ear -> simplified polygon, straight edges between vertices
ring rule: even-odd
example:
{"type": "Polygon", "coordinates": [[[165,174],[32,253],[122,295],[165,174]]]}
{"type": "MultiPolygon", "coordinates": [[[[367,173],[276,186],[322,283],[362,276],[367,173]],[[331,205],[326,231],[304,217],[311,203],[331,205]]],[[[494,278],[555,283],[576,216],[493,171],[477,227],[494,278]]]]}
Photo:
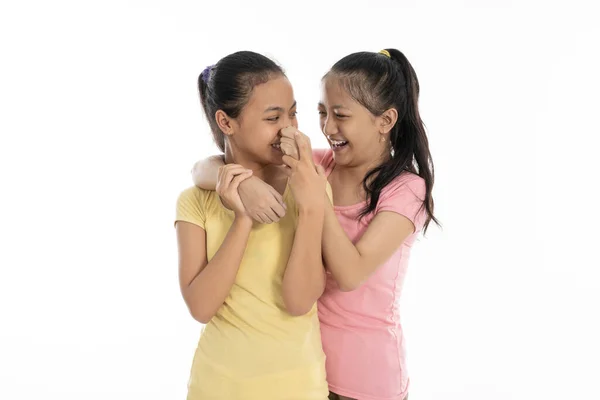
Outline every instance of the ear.
{"type": "Polygon", "coordinates": [[[379,116],[379,130],[380,134],[384,135],[388,134],[395,125],[398,119],[398,111],[394,108],[386,110],[383,114],[379,116]]]}
{"type": "Polygon", "coordinates": [[[234,134],[235,130],[235,121],[231,118],[222,110],[218,110],[215,114],[215,119],[217,124],[220,129],[226,136],[230,136],[234,134]]]}

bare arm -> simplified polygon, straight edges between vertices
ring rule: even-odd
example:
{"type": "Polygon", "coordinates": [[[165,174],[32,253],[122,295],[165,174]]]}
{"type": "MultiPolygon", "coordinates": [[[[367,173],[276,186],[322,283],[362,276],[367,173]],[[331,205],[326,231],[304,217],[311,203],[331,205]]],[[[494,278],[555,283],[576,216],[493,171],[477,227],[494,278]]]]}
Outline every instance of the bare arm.
{"type": "Polygon", "coordinates": [[[220,195],[234,211],[236,216],[232,225],[224,241],[213,258],[208,263],[206,248],[206,233],[204,229],[192,223],[181,221],[177,222],[176,226],[179,256],[179,276],[180,288],[184,299],[193,317],[201,323],[207,323],[214,316],[225,300],[234,282],[245,251],[246,246],[253,222],[243,211],[243,206],[237,194],[237,187],[242,180],[248,178],[249,174],[242,168],[232,167],[223,173],[220,195]]]}
{"type": "Polygon", "coordinates": [[[217,185],[219,168],[225,165],[223,157],[219,155],[215,156],[211,156],[205,159],[197,161],[194,165],[191,172],[194,185],[205,190],[215,190],[217,185]]]}
{"type": "MultiPolygon", "coordinates": [[[[238,191],[243,204],[248,214],[255,220],[260,223],[269,223],[276,222],[285,215],[286,207],[282,197],[275,189],[257,177],[252,176],[240,184],[238,191]]],[[[194,185],[206,190],[215,190],[219,168],[225,164],[222,156],[211,156],[196,162],[192,170],[192,178],[194,185]]]]}
{"type": "MultiPolygon", "coordinates": [[[[325,209],[322,250],[325,264],[336,280],[341,290],[350,291],[357,288],[382,264],[390,257],[409,235],[413,233],[415,228],[412,222],[407,218],[397,213],[388,211],[380,212],[371,222],[367,230],[356,245],[350,240],[341,226],[334,212],[332,203],[327,199],[324,205],[325,209]]],[[[295,136],[290,130],[284,129],[282,133],[283,141],[295,141],[299,148],[302,144],[302,137],[295,136]]]]}
{"type": "Polygon", "coordinates": [[[321,250],[323,223],[323,213],[318,211],[301,210],[299,214],[299,220],[292,250],[284,275],[282,287],[284,302],[289,313],[293,315],[303,315],[310,311],[312,307],[325,290],[325,273],[321,250]]]}
{"type": "Polygon", "coordinates": [[[216,313],[227,297],[235,280],[252,226],[252,221],[249,217],[245,220],[235,220],[224,241],[212,260],[208,263],[206,253],[206,233],[202,228],[187,222],[178,222],[176,226],[179,252],[179,279],[182,295],[191,314],[196,320],[202,323],[207,323],[216,313]]]}
{"type": "Polygon", "coordinates": [[[298,224],[292,249],[283,280],[283,297],[288,312],[293,315],[303,315],[310,311],[317,300],[323,293],[325,286],[325,274],[321,249],[324,218],[324,211],[326,180],[322,168],[315,169],[308,139],[302,135],[299,144],[301,154],[299,162],[288,156],[283,157],[291,169],[290,186],[299,209],[298,224]]]}
{"type": "Polygon", "coordinates": [[[350,291],[357,288],[382,264],[389,259],[406,238],[414,232],[414,225],[409,219],[397,213],[384,211],[377,214],[370,224],[367,230],[355,246],[350,240],[339,223],[331,204],[325,203],[325,219],[323,235],[323,252],[326,265],[343,291],[350,291]]]}

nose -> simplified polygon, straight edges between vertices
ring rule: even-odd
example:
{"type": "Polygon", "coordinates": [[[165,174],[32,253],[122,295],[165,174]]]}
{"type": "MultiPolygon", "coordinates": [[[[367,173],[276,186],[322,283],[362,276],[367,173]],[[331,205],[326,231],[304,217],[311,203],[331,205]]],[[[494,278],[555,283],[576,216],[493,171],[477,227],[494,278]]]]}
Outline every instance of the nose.
{"type": "Polygon", "coordinates": [[[335,135],[338,131],[337,126],[334,120],[328,116],[327,116],[323,122],[322,131],[327,137],[335,135]]]}
{"type": "Polygon", "coordinates": [[[292,126],[296,128],[298,128],[298,124],[296,119],[294,118],[292,118],[288,115],[283,116],[285,117],[280,118],[280,122],[281,122],[280,126],[280,130],[287,127],[292,126]]]}

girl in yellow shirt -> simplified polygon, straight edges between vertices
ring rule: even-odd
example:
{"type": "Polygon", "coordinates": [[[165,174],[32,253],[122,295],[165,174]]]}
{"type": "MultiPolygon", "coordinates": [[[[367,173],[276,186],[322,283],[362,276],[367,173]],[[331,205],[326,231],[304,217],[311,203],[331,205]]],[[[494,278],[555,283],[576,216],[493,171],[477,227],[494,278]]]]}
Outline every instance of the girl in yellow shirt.
{"type": "Polygon", "coordinates": [[[325,373],[325,364],[315,303],[324,290],[325,276],[322,262],[321,245],[327,185],[322,169],[314,167],[310,148],[303,148],[299,161],[290,168],[283,167],[280,130],[290,125],[296,127],[296,105],[292,88],[282,69],[266,57],[252,52],[238,52],[223,58],[216,65],[205,68],[198,80],[201,102],[215,140],[222,152],[226,165],[220,169],[216,193],[193,187],[182,192],[177,203],[176,227],[179,253],[179,277],[182,295],[193,317],[205,325],[193,362],[189,383],[188,400],[220,399],[227,400],[286,400],[326,400],[328,395],[325,373]],[[284,200],[274,211],[283,217],[274,224],[254,224],[239,198],[238,185],[253,174],[271,185],[284,200]]]}

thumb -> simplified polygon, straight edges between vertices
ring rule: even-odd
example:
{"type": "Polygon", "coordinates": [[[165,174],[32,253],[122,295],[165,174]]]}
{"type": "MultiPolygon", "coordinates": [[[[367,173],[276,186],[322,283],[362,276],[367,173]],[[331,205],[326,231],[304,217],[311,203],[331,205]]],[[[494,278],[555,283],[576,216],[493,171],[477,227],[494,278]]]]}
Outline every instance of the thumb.
{"type": "Polygon", "coordinates": [[[320,165],[316,165],[315,168],[317,173],[320,177],[324,177],[325,176],[325,172],[324,168],[320,165]]]}

